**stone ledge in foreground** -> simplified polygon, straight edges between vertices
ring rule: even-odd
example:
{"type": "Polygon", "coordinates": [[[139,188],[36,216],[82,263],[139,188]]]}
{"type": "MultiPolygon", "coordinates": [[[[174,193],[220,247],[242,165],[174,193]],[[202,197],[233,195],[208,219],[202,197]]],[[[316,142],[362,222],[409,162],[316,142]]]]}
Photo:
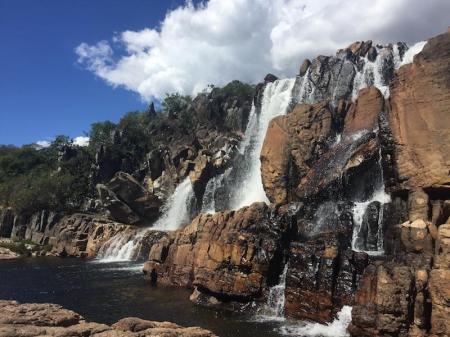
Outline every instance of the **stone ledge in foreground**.
{"type": "Polygon", "coordinates": [[[103,324],[87,321],[80,315],[59,305],[46,303],[33,303],[21,304],[15,301],[0,300],[0,337],[35,337],[39,336],[70,337],[174,337],[218,337],[211,332],[197,327],[190,327],[186,328],[170,322],[161,322],[149,321],[133,317],[125,318],[110,326],[103,324]]]}

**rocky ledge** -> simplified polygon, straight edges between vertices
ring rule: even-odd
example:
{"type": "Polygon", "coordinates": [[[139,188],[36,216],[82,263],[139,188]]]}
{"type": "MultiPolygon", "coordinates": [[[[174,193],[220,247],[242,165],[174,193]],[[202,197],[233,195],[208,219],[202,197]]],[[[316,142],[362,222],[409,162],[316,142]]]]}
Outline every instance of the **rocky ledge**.
{"type": "Polygon", "coordinates": [[[110,326],[85,320],[82,316],[73,311],[64,308],[59,305],[46,303],[36,304],[21,304],[15,301],[10,301],[0,300],[0,337],[33,337],[37,336],[80,337],[199,337],[216,337],[212,332],[196,327],[182,327],[174,323],[149,321],[134,317],[130,317],[122,319],[110,326]]]}

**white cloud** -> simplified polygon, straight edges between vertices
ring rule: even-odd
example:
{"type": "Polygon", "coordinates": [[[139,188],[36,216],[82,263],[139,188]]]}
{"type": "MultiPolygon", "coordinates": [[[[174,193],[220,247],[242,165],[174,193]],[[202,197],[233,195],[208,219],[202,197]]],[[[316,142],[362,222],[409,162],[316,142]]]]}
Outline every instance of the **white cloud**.
{"type": "Polygon", "coordinates": [[[150,100],[154,97],[162,97],[167,92],[196,93],[210,84],[222,85],[234,79],[255,83],[261,80],[266,73],[271,72],[281,76],[294,76],[304,57],[312,58],[319,54],[330,54],[354,41],[371,39],[382,42],[394,42],[398,41],[417,42],[444,31],[449,23],[450,1],[446,0],[321,0],[211,0],[196,7],[190,2],[168,13],[159,28],[149,28],[139,31],[126,31],[114,37],[111,42],[101,41],[93,45],[82,43],[76,49],[78,61],[112,86],[121,86],[140,94],[144,100],[150,100]]]}
{"type": "Polygon", "coordinates": [[[83,136],[78,136],[73,139],[73,144],[79,146],[84,147],[89,145],[89,137],[83,136]]]}
{"type": "Polygon", "coordinates": [[[34,143],[40,148],[46,148],[50,146],[51,144],[51,142],[46,140],[41,140],[34,143]]]}

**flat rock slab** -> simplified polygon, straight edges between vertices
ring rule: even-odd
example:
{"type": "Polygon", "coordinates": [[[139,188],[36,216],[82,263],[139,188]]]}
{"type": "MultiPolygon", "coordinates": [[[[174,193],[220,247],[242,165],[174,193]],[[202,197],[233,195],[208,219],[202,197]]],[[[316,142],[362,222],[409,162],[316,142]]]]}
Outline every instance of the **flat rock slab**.
{"type": "Polygon", "coordinates": [[[59,305],[46,303],[21,304],[15,301],[10,301],[0,300],[0,337],[39,337],[43,336],[66,337],[169,337],[218,337],[211,332],[197,327],[190,327],[186,328],[170,322],[161,322],[149,321],[133,317],[125,318],[110,326],[93,322],[88,322],[80,315],[73,311],[66,309],[59,305]]]}

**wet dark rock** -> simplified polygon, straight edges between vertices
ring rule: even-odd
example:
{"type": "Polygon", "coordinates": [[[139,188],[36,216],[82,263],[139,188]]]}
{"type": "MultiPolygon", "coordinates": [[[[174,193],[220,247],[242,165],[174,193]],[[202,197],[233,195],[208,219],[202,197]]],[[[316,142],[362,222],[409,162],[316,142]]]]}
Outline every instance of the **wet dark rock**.
{"type": "Polygon", "coordinates": [[[268,74],[264,77],[264,82],[267,83],[276,81],[279,78],[274,75],[270,73],[268,74]]]}
{"type": "Polygon", "coordinates": [[[11,235],[12,230],[14,225],[14,215],[15,217],[13,210],[10,208],[3,208],[5,209],[0,209],[0,237],[5,237],[9,238],[11,235]]]}
{"type": "Polygon", "coordinates": [[[367,53],[367,57],[369,61],[374,62],[376,60],[378,53],[376,48],[372,46],[372,48],[371,46],[367,53]]]}

